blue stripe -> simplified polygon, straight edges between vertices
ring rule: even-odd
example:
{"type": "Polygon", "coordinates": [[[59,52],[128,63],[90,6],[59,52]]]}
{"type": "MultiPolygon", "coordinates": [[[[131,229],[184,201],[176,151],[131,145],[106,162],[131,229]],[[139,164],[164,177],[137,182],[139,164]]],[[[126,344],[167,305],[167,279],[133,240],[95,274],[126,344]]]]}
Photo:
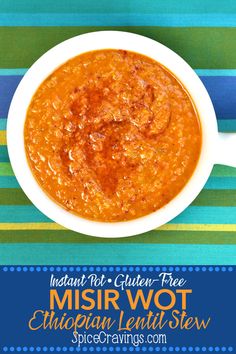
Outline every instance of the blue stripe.
{"type": "MultiPolygon", "coordinates": [[[[236,69],[195,69],[195,72],[200,76],[236,76],[236,69]]],[[[28,68],[3,68],[5,69],[0,68],[0,74],[1,76],[16,75],[23,75],[27,72],[28,68]]]]}
{"type": "Polygon", "coordinates": [[[8,113],[9,106],[14,93],[22,77],[23,76],[3,76],[1,77],[0,78],[0,117],[6,117],[8,113]]]}
{"type": "MultiPolygon", "coordinates": [[[[184,212],[170,222],[172,224],[216,224],[236,224],[236,207],[192,207],[187,208],[184,212]]],[[[0,223],[9,222],[21,223],[28,222],[50,222],[50,219],[45,216],[40,212],[32,205],[27,206],[0,206],[0,223]]]]}
{"type": "Polygon", "coordinates": [[[9,176],[11,177],[7,176],[8,177],[4,176],[0,176],[0,188],[20,188],[20,187],[15,177],[13,176],[9,176]]]}
{"type": "Polygon", "coordinates": [[[228,77],[220,76],[213,77],[201,76],[201,79],[205,86],[212,100],[216,113],[218,117],[223,117],[226,119],[234,119],[236,116],[236,77],[231,77],[233,76],[228,77]]]}
{"type": "Polygon", "coordinates": [[[1,244],[0,251],[0,265],[7,265],[17,264],[24,265],[53,265],[57,264],[62,265],[141,265],[197,265],[201,264],[206,265],[229,265],[236,264],[236,245],[186,245],[164,244],[104,244],[101,239],[101,244],[52,244],[48,243],[44,244],[30,243],[18,244],[1,244]]]}
{"type": "MultiPolygon", "coordinates": [[[[202,76],[201,78],[209,93],[213,102],[216,112],[217,116],[226,119],[236,119],[236,76],[202,76]]],[[[4,76],[0,76],[0,117],[6,117],[9,107],[10,102],[17,86],[21,80],[22,76],[17,76],[15,75],[11,76],[8,75],[4,76]]]]}
{"type": "Polygon", "coordinates": [[[1,26],[148,26],[171,27],[200,27],[204,26],[209,27],[235,27],[236,21],[236,16],[234,13],[230,14],[213,13],[209,14],[204,13],[196,14],[182,14],[178,13],[174,14],[168,13],[159,14],[151,13],[113,13],[109,14],[105,13],[65,13],[61,14],[49,13],[32,13],[30,14],[0,13],[0,22],[1,26]]]}

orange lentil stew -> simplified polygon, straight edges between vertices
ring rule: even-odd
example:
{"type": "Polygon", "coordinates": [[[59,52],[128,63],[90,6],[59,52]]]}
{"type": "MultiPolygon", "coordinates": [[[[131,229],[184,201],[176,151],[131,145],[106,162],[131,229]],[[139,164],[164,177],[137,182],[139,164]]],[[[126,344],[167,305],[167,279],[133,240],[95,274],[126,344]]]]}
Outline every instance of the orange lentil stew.
{"type": "Polygon", "coordinates": [[[26,152],[32,172],[42,189],[56,202],[70,212],[91,220],[112,222],[131,220],[152,213],[165,205],[177,195],[189,180],[197,164],[201,149],[201,128],[197,112],[188,93],[181,83],[164,67],[152,59],[137,53],[121,50],[106,49],[84,53],[68,61],[52,73],[39,87],[33,97],[27,112],[24,135],[26,152]]]}

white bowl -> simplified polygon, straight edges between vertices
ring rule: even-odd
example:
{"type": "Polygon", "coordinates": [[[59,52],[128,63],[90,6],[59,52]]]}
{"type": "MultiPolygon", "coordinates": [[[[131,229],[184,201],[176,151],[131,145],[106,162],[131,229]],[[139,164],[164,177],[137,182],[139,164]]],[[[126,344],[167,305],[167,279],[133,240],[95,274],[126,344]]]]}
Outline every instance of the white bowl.
{"type": "Polygon", "coordinates": [[[28,197],[40,211],[56,222],[67,228],[82,233],[102,237],[123,237],[143,233],[166,223],[178,215],[192,202],[202,189],[210,174],[213,166],[216,162],[228,164],[236,167],[236,158],[230,155],[230,151],[236,147],[236,139],[234,134],[218,134],[217,123],[213,106],[205,87],[192,69],[181,57],[165,46],[155,41],[140,35],[117,31],[102,31],[80,35],[65,41],[51,49],[36,61],[23,78],[18,87],[12,100],[9,112],[7,126],[7,139],[9,155],[13,170],[20,185],[28,197]],[[202,148],[198,164],[193,175],[181,192],[165,206],[155,212],[143,217],[129,221],[108,223],[91,221],[72,214],[61,207],[48,197],[35,180],[27,161],[24,145],[24,124],[27,110],[33,95],[43,80],[47,77],[58,67],[70,59],[84,52],[108,48],[128,50],[140,53],[152,58],[165,66],[182,82],[190,94],[197,108],[201,122],[203,138],[202,143],[202,148]]]}

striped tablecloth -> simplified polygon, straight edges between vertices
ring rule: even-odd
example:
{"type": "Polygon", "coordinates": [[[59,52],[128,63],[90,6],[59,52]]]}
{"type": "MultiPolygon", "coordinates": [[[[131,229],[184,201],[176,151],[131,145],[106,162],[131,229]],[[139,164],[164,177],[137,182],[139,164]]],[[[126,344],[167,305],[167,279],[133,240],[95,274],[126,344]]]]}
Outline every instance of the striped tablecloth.
{"type": "Polygon", "coordinates": [[[236,131],[236,1],[186,0],[179,1],[171,0],[156,1],[146,0],[121,0],[117,1],[101,0],[57,0],[0,0],[0,7],[0,234],[0,264],[185,264],[236,264],[236,169],[220,166],[215,167],[204,189],[190,207],[170,223],[157,230],[131,238],[117,239],[100,239],[78,234],[64,229],[39,212],[30,202],[20,188],[10,166],[7,150],[5,132],[9,105],[15,89],[29,66],[43,53],[56,44],[68,38],[85,32],[107,29],[123,30],[142,34],[157,40],[166,45],[178,53],[194,68],[208,90],[215,107],[220,131],[236,131]]]}

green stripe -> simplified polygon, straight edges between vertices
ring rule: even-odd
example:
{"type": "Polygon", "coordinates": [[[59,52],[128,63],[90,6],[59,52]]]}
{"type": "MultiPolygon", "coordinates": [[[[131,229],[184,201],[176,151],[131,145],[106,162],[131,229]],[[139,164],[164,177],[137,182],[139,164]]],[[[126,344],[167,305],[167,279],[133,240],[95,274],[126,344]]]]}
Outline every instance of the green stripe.
{"type": "Polygon", "coordinates": [[[96,1],[92,0],[62,0],[58,1],[52,0],[45,0],[41,1],[35,0],[1,0],[1,4],[0,6],[1,12],[9,13],[45,13],[43,12],[52,13],[93,13],[97,14],[104,13],[110,14],[115,13],[128,13],[132,12],[139,13],[150,13],[191,14],[202,13],[206,14],[215,13],[232,13],[236,12],[235,1],[233,0],[222,1],[202,0],[193,0],[189,1],[163,0],[156,1],[150,0],[142,1],[144,0],[121,0],[117,1],[103,0],[96,1]]]}
{"type": "Polygon", "coordinates": [[[151,231],[147,233],[132,237],[118,239],[107,239],[109,238],[102,239],[80,234],[67,230],[53,231],[55,230],[18,230],[13,232],[12,230],[1,230],[0,235],[0,243],[70,243],[83,244],[87,243],[100,244],[137,244],[141,243],[152,244],[226,244],[236,244],[236,237],[235,232],[223,232],[187,231],[151,231]]]}
{"type": "Polygon", "coordinates": [[[47,244],[17,244],[1,244],[0,253],[0,264],[5,265],[12,264],[31,265],[54,265],[56,264],[65,265],[136,265],[140,264],[145,265],[195,265],[199,264],[214,265],[229,265],[236,264],[236,245],[187,245],[165,244],[161,245],[149,244],[103,244],[97,244],[95,248],[93,244],[47,244]]]}
{"type": "MultiPolygon", "coordinates": [[[[194,201],[191,205],[198,206],[236,206],[236,190],[206,190],[204,189],[194,201]]],[[[32,204],[21,189],[11,188],[0,188],[0,205],[30,205],[32,204]]]]}
{"type": "Polygon", "coordinates": [[[1,188],[0,191],[0,205],[27,205],[32,204],[28,198],[26,196],[22,190],[23,189],[10,188],[12,189],[5,188],[1,188]]]}
{"type": "Polygon", "coordinates": [[[236,206],[236,190],[206,190],[204,189],[193,202],[192,205],[197,206],[236,206]]]}
{"type": "Polygon", "coordinates": [[[211,174],[212,177],[236,177],[236,168],[227,166],[220,165],[215,165],[211,174]]]}
{"type": "Polygon", "coordinates": [[[0,176],[14,176],[13,170],[12,169],[10,163],[6,162],[1,162],[0,165],[0,176]]]}
{"type": "Polygon", "coordinates": [[[142,26],[138,27],[88,27],[84,27],[0,27],[0,45],[1,51],[5,54],[0,57],[0,68],[23,68],[28,67],[41,55],[47,50],[58,43],[73,36],[91,31],[112,29],[128,31],[145,35],[157,40],[171,48],[187,60],[192,67],[205,69],[209,67],[209,58],[211,58],[210,63],[212,69],[234,69],[236,66],[236,43],[235,39],[236,33],[236,28],[178,28],[142,26]],[[204,49],[199,53],[199,42],[204,49]],[[12,43],[18,44],[12,47],[12,43]],[[22,48],[27,48],[27,50],[22,50],[22,48]],[[222,55],[222,53],[227,53],[227,55],[222,55]]]}

